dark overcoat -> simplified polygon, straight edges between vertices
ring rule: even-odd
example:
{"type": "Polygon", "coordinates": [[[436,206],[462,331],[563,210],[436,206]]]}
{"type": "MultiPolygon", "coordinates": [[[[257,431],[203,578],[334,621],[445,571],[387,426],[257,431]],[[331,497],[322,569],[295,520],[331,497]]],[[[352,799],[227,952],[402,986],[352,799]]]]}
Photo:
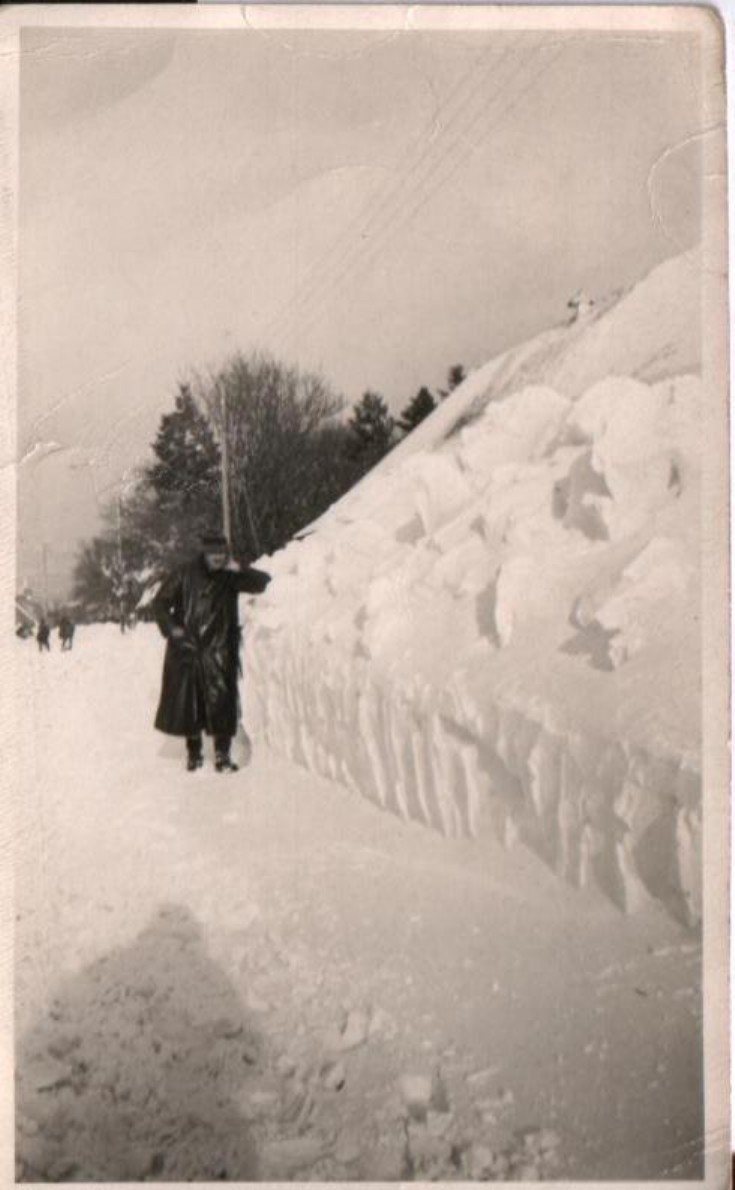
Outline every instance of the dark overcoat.
{"type": "Polygon", "coordinates": [[[238,616],[238,594],[243,593],[258,594],[264,590],[270,580],[270,575],[254,568],[209,570],[203,557],[199,557],[163,581],[152,605],[160,630],[167,639],[161,694],[155,724],[158,730],[174,736],[193,736],[205,731],[211,735],[234,736],[237,729],[239,710],[238,688],[240,631],[238,616]],[[175,626],[184,630],[180,639],[171,634],[175,626]]]}

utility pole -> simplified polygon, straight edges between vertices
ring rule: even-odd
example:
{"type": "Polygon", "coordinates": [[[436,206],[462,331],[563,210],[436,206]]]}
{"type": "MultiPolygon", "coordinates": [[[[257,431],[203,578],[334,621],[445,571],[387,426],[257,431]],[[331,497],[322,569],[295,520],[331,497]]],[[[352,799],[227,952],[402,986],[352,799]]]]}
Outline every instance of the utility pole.
{"type": "Polygon", "coordinates": [[[48,543],[43,541],[42,548],[42,560],[43,582],[43,601],[44,617],[48,616],[49,600],[48,567],[48,543]]]}
{"type": "Polygon", "coordinates": [[[221,483],[223,532],[228,541],[231,542],[231,520],[229,478],[229,459],[228,436],[229,430],[228,415],[227,391],[225,387],[223,394],[222,416],[223,426],[221,440],[221,483]]]}
{"type": "MultiPolygon", "coordinates": [[[[227,391],[225,387],[222,394],[222,428],[220,438],[222,511],[223,532],[229,543],[232,544],[229,453],[229,425],[227,391]]],[[[248,493],[243,460],[240,458],[238,474],[238,495],[243,501],[248,521],[252,543],[255,548],[256,557],[261,552],[253,514],[248,493]]]]}
{"type": "Polygon", "coordinates": [[[118,546],[119,586],[120,622],[122,632],[125,631],[124,581],[124,566],[122,540],[122,489],[120,485],[117,494],[117,524],[118,546]]]}

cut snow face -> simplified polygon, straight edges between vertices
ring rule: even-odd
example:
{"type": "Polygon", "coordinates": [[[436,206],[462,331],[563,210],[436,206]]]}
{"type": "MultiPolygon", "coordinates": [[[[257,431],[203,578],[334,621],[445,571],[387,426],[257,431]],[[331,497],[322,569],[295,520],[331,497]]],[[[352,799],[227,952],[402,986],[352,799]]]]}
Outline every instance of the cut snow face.
{"type": "Polygon", "coordinates": [[[695,251],[665,263],[626,295],[510,351],[473,374],[369,475],[314,526],[314,532],[264,562],[275,580],[252,612],[247,610],[248,717],[271,748],[347,785],[387,809],[454,835],[494,829],[509,845],[519,839],[579,887],[596,886],[625,910],[654,897],[685,923],[696,923],[700,910],[700,863],[699,418],[702,395],[699,368],[699,262],[695,251]]]}

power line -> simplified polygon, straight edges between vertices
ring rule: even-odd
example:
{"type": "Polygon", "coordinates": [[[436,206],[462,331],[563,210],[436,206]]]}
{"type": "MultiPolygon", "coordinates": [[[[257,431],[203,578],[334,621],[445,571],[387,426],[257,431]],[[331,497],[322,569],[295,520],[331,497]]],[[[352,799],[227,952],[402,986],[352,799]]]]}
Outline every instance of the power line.
{"type": "MultiPolygon", "coordinates": [[[[407,207],[405,201],[402,208],[394,215],[387,218],[374,232],[371,243],[359,246],[352,260],[345,259],[342,269],[332,281],[329,291],[325,288],[314,302],[304,324],[299,328],[302,332],[313,324],[321,306],[338,292],[342,282],[364,266],[365,260],[371,262],[381,244],[381,239],[388,231],[388,236],[405,223],[407,207]]],[[[453,140],[414,189],[414,194],[420,193],[423,186],[439,173],[446,163],[455,157],[448,174],[442,178],[441,185],[451,178],[456,167],[469,150],[462,152],[462,143],[493,106],[495,102],[507,92],[507,88],[527,63],[522,62],[500,85],[464,125],[459,136],[453,140]]],[[[440,187],[435,187],[432,194],[440,187]]]]}
{"type": "Polygon", "coordinates": [[[380,192],[372,196],[320,259],[312,265],[303,285],[268,323],[265,330],[266,334],[273,328],[282,330],[291,321],[296,310],[322,288],[330,271],[341,266],[342,247],[346,242],[346,255],[360,249],[362,240],[381,213],[391,205],[427,161],[431,170],[430,157],[438,151],[440,156],[444,143],[457,122],[474,102],[485,80],[495,69],[499,69],[511,54],[513,44],[504,51],[499,60],[488,63],[486,53],[479,55],[471,70],[452,90],[435,118],[440,120],[442,112],[450,111],[455,98],[464,91],[469,92],[442,125],[439,133],[427,143],[425,136],[414,142],[413,151],[420,149],[419,154],[399,176],[380,192]],[[485,68],[478,71],[478,62],[482,62],[485,68]],[[358,231],[361,238],[354,239],[358,231]],[[473,84],[476,75],[478,83],[473,84]]]}
{"type": "MultiPolygon", "coordinates": [[[[483,78],[445,125],[441,132],[409,170],[403,174],[377,205],[361,228],[359,237],[352,240],[345,251],[332,267],[333,277],[324,276],[301,300],[301,304],[310,299],[317,303],[322,299],[322,295],[350,269],[352,265],[369,246],[366,242],[371,233],[374,239],[380,236],[384,228],[392,223],[411,193],[420,189],[442,163],[457,141],[472,123],[477,113],[471,110],[480,91],[483,78]],[[469,109],[470,119],[460,126],[451,140],[450,133],[469,109]]],[[[502,65],[512,52],[508,48],[498,65],[502,65]]],[[[492,99],[502,90],[503,83],[493,94],[492,99]]]]}
{"type": "MultiPolygon", "coordinates": [[[[385,189],[382,194],[373,195],[350,221],[345,229],[330,246],[324,255],[310,266],[304,284],[284,305],[268,323],[265,329],[266,333],[289,315],[290,307],[300,305],[308,294],[308,289],[315,283],[309,278],[316,274],[317,280],[315,284],[319,285],[318,274],[320,269],[324,269],[332,256],[338,256],[345,241],[352,245],[352,233],[361,226],[365,218],[372,218],[371,207],[380,207],[386,199],[391,199],[393,190],[400,188],[407,175],[416,169],[427,152],[426,141],[423,136],[413,142],[411,151],[421,148],[420,156],[408,170],[404,172],[397,184],[394,182],[385,189]]],[[[466,87],[476,67],[476,61],[471,72],[463,77],[450,93],[443,106],[448,107],[459,92],[466,87]]],[[[478,60],[485,55],[478,56],[478,60]]]]}
{"type": "MultiPolygon", "coordinates": [[[[405,223],[407,219],[414,218],[449,180],[456,175],[456,168],[474,147],[455,141],[439,163],[440,167],[450,161],[450,168],[439,176],[438,182],[419,198],[419,202],[410,208],[405,207],[400,215],[385,222],[363,254],[363,259],[357,256],[344,267],[325,292],[313,303],[299,329],[302,335],[313,327],[323,315],[325,303],[329,305],[338,295],[345,281],[372,264],[378,252],[383,250],[390,239],[405,223]]],[[[497,114],[498,119],[510,113],[551,67],[562,52],[563,47],[554,53],[550,57],[521,90],[497,114]]],[[[465,129],[463,135],[465,139],[469,134],[487,114],[489,108],[497,96],[496,91],[488,103],[478,112],[465,129]]],[[[517,77],[523,67],[522,63],[511,78],[517,77]]],[[[488,128],[487,133],[498,123],[496,118],[488,128]]],[[[535,58],[531,63],[532,70],[535,65],[535,58]]]]}

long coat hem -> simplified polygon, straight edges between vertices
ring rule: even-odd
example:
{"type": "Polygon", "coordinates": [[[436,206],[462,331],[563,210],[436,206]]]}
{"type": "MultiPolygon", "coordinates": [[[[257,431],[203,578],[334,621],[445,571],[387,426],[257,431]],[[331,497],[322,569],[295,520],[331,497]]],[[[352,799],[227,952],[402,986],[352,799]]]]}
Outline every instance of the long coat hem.
{"type": "Polygon", "coordinates": [[[202,732],[217,736],[235,736],[240,713],[238,682],[240,634],[237,611],[238,594],[242,592],[256,594],[264,590],[269,580],[267,573],[248,567],[241,570],[208,571],[203,559],[199,558],[164,582],[153,604],[159,627],[167,640],[160,701],[154,723],[155,728],[165,734],[178,737],[196,736],[202,732]],[[179,640],[171,635],[176,626],[184,631],[179,640]]]}

